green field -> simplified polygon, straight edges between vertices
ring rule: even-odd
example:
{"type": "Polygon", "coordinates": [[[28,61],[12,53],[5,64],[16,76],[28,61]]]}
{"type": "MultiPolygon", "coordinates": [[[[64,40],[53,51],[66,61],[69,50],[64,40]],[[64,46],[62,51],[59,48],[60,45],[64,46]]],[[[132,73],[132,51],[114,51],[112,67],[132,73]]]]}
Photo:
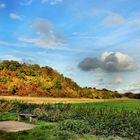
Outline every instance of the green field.
{"type": "Polygon", "coordinates": [[[82,106],[86,107],[91,108],[97,107],[95,108],[105,108],[103,107],[107,108],[105,107],[110,108],[118,109],[131,110],[135,110],[140,109],[140,100],[123,100],[121,101],[117,101],[107,102],[103,102],[89,103],[85,103],[72,105],[72,106],[77,107],[82,107],[80,106],[84,107],[82,106]]]}
{"type": "MultiPolygon", "coordinates": [[[[139,140],[140,136],[139,130],[140,130],[140,100],[130,100],[128,101],[114,101],[110,102],[92,103],[70,104],[44,104],[40,105],[34,104],[21,103],[13,101],[0,101],[0,121],[11,120],[16,120],[17,111],[29,113],[33,113],[37,115],[39,119],[36,124],[36,128],[28,131],[9,133],[4,132],[0,131],[0,138],[4,140],[109,140],[120,140],[124,139],[135,140],[139,140]]],[[[27,120],[24,121],[27,122],[27,120]]]]}

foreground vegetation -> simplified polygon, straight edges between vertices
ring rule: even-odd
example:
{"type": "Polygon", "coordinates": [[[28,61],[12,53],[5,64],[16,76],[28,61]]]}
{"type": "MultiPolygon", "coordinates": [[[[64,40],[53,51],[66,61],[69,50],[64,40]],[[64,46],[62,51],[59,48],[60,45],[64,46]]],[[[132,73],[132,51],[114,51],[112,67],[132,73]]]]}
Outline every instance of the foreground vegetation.
{"type": "Polygon", "coordinates": [[[34,104],[21,103],[13,101],[4,101],[0,100],[0,121],[9,120],[16,120],[16,116],[17,112],[33,113],[37,115],[39,120],[36,128],[28,131],[15,133],[10,133],[0,132],[1,137],[7,140],[22,140],[26,139],[30,140],[34,139],[35,140],[65,140],[70,139],[74,140],[81,139],[85,140],[108,139],[122,139],[139,140],[140,136],[140,100],[124,101],[117,101],[111,102],[95,103],[75,104],[69,105],[71,104],[44,104],[40,105],[34,104]]]}

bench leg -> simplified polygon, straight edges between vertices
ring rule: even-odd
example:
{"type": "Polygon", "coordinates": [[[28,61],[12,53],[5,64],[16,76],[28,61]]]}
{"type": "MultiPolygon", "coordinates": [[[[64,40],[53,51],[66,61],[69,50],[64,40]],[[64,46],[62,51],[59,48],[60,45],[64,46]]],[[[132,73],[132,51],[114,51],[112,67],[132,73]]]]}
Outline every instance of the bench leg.
{"type": "Polygon", "coordinates": [[[32,123],[32,117],[29,117],[29,122],[32,123]]]}
{"type": "Polygon", "coordinates": [[[18,121],[21,121],[22,119],[22,117],[20,116],[18,116],[18,121]]]}
{"type": "Polygon", "coordinates": [[[32,123],[37,123],[37,120],[39,119],[35,118],[29,117],[29,122],[32,123]]]}

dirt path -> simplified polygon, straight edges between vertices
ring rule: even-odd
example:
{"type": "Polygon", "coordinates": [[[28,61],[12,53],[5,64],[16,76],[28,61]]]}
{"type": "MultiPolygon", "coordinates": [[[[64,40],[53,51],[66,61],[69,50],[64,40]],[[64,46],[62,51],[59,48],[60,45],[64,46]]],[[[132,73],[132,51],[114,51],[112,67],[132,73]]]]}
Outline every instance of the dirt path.
{"type": "Polygon", "coordinates": [[[100,102],[109,102],[119,100],[131,100],[133,99],[124,98],[108,99],[97,99],[81,98],[56,98],[40,97],[27,97],[11,96],[0,96],[0,100],[12,100],[21,101],[29,103],[42,104],[46,104],[51,103],[49,104],[58,103],[67,103],[65,104],[70,103],[85,103],[100,102]]]}
{"type": "Polygon", "coordinates": [[[0,130],[8,132],[15,132],[27,130],[31,129],[35,127],[35,125],[22,122],[12,121],[3,121],[1,122],[0,123],[0,130]]]}

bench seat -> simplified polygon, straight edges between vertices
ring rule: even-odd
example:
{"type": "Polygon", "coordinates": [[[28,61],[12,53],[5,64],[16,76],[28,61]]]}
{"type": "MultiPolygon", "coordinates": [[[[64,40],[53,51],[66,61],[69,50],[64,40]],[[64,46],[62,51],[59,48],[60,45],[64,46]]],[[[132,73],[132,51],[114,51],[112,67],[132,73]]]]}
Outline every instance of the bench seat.
{"type": "Polygon", "coordinates": [[[22,113],[18,114],[18,121],[21,121],[26,118],[29,118],[29,122],[32,123],[37,121],[37,115],[33,114],[29,114],[22,113]]]}

